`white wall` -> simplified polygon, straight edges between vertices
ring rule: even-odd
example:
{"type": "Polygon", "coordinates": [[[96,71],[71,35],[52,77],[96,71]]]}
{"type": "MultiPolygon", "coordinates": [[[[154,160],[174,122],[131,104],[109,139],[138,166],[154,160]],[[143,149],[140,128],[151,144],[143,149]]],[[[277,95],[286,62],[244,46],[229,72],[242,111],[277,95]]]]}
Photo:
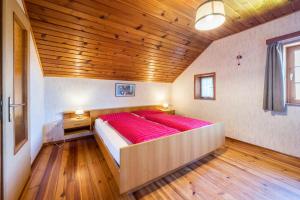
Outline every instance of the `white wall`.
{"type": "Polygon", "coordinates": [[[30,150],[31,152],[31,162],[33,162],[37,155],[43,144],[43,136],[44,114],[44,79],[42,69],[39,62],[37,53],[34,44],[33,40],[31,35],[30,40],[30,58],[29,91],[29,129],[30,150]]]}
{"type": "Polygon", "coordinates": [[[93,79],[71,78],[59,78],[47,77],[45,80],[45,121],[46,125],[45,136],[46,141],[63,139],[62,124],[62,113],[65,111],[72,111],[80,108],[85,110],[106,108],[134,106],[151,105],[161,104],[170,101],[171,84],[165,83],[129,82],[130,83],[136,83],[136,97],[115,97],[115,83],[127,83],[126,81],[99,80],[93,79]]]}
{"type": "Polygon", "coordinates": [[[278,115],[274,115],[269,112],[264,112],[262,108],[263,98],[265,63],[267,47],[265,43],[266,39],[300,30],[300,11],[290,15],[214,42],[193,62],[189,68],[176,79],[172,86],[172,102],[176,109],[176,112],[216,122],[221,121],[225,122],[226,132],[226,136],[268,148],[288,154],[300,157],[300,107],[289,106],[286,114],[278,115]],[[194,82],[194,74],[216,72],[216,81],[217,101],[199,100],[194,100],[193,96],[194,82]],[[237,65],[236,56],[240,53],[243,57],[240,68],[237,65]]]}

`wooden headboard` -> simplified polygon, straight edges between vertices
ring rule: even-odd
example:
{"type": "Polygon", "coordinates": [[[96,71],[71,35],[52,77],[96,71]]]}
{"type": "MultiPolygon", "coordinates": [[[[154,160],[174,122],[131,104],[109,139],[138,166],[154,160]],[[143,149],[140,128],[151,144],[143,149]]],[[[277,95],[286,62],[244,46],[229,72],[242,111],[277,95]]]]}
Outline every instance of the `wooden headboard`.
{"type": "Polygon", "coordinates": [[[145,106],[127,107],[112,108],[102,109],[92,110],[90,111],[90,115],[92,122],[94,122],[98,116],[105,114],[115,113],[120,112],[130,112],[138,110],[149,109],[160,109],[163,107],[159,105],[148,105],[150,106],[145,106]]]}

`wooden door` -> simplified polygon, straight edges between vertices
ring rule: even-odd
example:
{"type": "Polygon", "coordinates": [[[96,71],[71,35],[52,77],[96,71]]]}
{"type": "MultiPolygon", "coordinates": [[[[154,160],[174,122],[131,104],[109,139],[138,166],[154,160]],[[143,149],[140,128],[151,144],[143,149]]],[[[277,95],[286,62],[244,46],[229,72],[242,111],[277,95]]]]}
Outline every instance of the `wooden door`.
{"type": "Polygon", "coordinates": [[[31,168],[30,151],[30,146],[27,134],[28,130],[27,120],[28,116],[27,107],[27,103],[28,99],[27,94],[27,89],[29,58],[29,33],[30,28],[28,19],[20,6],[16,0],[3,0],[4,4],[3,25],[3,94],[3,165],[3,187],[4,199],[8,199],[13,200],[18,199],[29,177],[31,168]]]}

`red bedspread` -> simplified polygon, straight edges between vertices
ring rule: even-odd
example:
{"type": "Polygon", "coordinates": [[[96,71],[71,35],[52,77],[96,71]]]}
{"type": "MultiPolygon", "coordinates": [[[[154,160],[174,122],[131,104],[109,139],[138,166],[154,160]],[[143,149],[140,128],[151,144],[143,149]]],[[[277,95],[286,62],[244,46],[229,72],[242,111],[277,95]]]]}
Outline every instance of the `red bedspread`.
{"type": "Polygon", "coordinates": [[[137,117],[132,114],[127,112],[120,112],[118,113],[114,113],[102,115],[101,115],[98,117],[104,121],[107,121],[120,120],[128,118],[135,118],[137,117]]]}
{"type": "Polygon", "coordinates": [[[129,117],[123,117],[119,119],[114,118],[113,120],[108,120],[108,123],[116,130],[128,140],[132,143],[134,144],[143,142],[170,135],[177,133],[179,133],[179,131],[173,128],[168,127],[164,125],[152,122],[136,116],[133,115],[129,117]]]}
{"type": "Polygon", "coordinates": [[[161,114],[152,114],[144,116],[147,119],[173,128],[181,131],[185,131],[193,129],[198,128],[212,124],[212,123],[201,120],[185,117],[177,115],[161,114]]]}

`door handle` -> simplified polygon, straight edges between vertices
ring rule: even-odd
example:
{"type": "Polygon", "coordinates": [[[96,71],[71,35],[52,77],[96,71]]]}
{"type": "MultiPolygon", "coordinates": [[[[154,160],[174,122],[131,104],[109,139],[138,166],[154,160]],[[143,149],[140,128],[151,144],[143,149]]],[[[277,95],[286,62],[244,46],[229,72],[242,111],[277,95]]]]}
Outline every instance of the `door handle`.
{"type": "Polygon", "coordinates": [[[8,97],[8,122],[11,122],[11,108],[13,108],[21,106],[25,106],[26,104],[25,103],[17,104],[12,104],[11,101],[11,97],[8,97]]]}
{"type": "Polygon", "coordinates": [[[14,107],[25,106],[27,104],[23,103],[21,104],[10,104],[10,107],[14,107]]]}

